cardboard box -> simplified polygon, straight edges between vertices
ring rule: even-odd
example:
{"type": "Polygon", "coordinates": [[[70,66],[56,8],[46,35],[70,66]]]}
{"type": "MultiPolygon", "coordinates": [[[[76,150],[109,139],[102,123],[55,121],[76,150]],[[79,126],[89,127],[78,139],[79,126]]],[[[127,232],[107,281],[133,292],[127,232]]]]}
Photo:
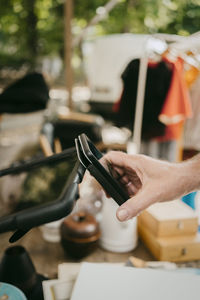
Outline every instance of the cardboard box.
{"type": "Polygon", "coordinates": [[[191,235],[195,234],[198,230],[198,218],[196,212],[190,207],[181,200],[176,200],[168,202],[158,203],[153,205],[143,212],[142,212],[138,218],[142,223],[151,233],[157,237],[167,237],[178,236],[191,235]]]}
{"type": "Polygon", "coordinates": [[[144,225],[140,219],[138,222],[138,226],[139,234],[144,243],[157,260],[164,261],[178,262],[182,261],[200,260],[200,234],[198,233],[191,235],[178,236],[166,237],[157,237],[149,230],[144,225]]]}

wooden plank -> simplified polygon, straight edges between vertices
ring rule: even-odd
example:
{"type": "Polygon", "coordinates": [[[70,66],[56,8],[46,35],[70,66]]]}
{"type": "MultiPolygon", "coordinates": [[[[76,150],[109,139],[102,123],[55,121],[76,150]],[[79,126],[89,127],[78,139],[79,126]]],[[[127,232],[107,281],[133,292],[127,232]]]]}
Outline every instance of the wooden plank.
{"type": "Polygon", "coordinates": [[[72,59],[72,38],[71,25],[73,14],[73,0],[66,0],[65,3],[65,14],[64,18],[65,24],[65,34],[64,38],[65,42],[65,63],[66,85],[68,93],[68,105],[70,109],[73,109],[72,93],[73,83],[73,78],[72,59]]]}

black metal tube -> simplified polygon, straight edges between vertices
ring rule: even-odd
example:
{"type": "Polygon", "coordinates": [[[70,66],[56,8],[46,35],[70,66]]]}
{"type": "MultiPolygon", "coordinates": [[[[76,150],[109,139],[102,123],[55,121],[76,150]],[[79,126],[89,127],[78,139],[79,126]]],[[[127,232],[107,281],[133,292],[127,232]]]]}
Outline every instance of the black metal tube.
{"type": "Polygon", "coordinates": [[[30,169],[37,168],[41,166],[61,161],[63,161],[68,157],[71,155],[76,153],[76,149],[77,148],[73,147],[60,152],[62,153],[55,154],[51,156],[37,159],[29,161],[26,161],[22,163],[17,163],[11,167],[0,170],[0,177],[11,174],[16,174],[22,172],[29,171],[30,169]]]}

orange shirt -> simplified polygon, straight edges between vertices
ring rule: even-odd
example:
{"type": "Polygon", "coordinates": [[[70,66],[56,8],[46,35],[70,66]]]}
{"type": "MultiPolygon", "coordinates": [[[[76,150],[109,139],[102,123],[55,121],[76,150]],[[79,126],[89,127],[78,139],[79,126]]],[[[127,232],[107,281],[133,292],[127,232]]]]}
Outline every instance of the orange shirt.
{"type": "Polygon", "coordinates": [[[185,119],[192,116],[192,111],[190,98],[187,86],[185,81],[183,69],[183,61],[180,57],[174,62],[170,61],[166,56],[164,59],[173,66],[173,72],[170,87],[168,92],[161,112],[159,118],[160,121],[166,125],[166,128],[164,136],[158,138],[159,141],[175,140],[180,138],[182,131],[183,126],[185,119]]]}
{"type": "Polygon", "coordinates": [[[188,87],[192,87],[190,86],[195,82],[199,75],[200,71],[197,67],[193,66],[191,66],[187,71],[186,69],[184,76],[186,83],[188,87]]]}

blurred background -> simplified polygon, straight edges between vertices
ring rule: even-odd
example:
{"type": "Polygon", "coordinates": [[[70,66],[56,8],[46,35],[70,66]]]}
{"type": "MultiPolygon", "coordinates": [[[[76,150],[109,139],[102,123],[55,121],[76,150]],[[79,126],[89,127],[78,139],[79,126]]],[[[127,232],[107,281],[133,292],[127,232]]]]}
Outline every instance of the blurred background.
{"type": "Polygon", "coordinates": [[[69,13],[71,20],[71,31],[73,52],[72,55],[72,63],[74,84],[83,86],[87,85],[87,77],[85,73],[83,55],[83,43],[86,41],[92,41],[97,37],[110,34],[123,33],[149,34],[162,33],[174,34],[182,36],[187,36],[199,31],[200,8],[199,5],[199,0],[160,0],[152,1],[144,0],[140,1],[134,0],[129,0],[109,1],[99,0],[89,1],[69,0],[67,5],[64,0],[1,0],[0,21],[0,83],[2,87],[12,80],[31,70],[41,70],[47,73],[51,82],[51,86],[65,86],[65,58],[66,54],[65,45],[68,41],[69,37],[69,33],[66,22],[69,22],[67,15],[69,13]],[[70,12],[66,12],[68,8],[70,12]]]}
{"type": "MultiPolygon", "coordinates": [[[[198,98],[200,94],[199,86],[200,54],[200,0],[158,0],[154,1],[144,0],[91,0],[1,0],[0,20],[0,167],[6,166],[14,162],[39,156],[48,156],[74,146],[74,138],[84,131],[101,151],[117,149],[131,153],[143,153],[158,158],[177,161],[190,157],[199,152],[200,148],[199,136],[200,118],[198,98]]],[[[13,200],[17,194],[15,184],[12,192],[7,188],[9,184],[5,178],[2,182],[0,194],[5,203],[13,200]]]]}
{"type": "MultiPolygon", "coordinates": [[[[143,153],[156,158],[179,162],[200,152],[200,4],[200,0],[11,0],[0,0],[0,169],[30,160],[41,159],[74,146],[74,139],[84,131],[100,151],[119,150],[131,153],[143,153]]],[[[200,216],[200,194],[198,190],[171,204],[146,211],[139,218],[139,229],[136,218],[124,223],[118,222],[115,216],[117,205],[112,199],[107,199],[97,183],[92,182],[91,177],[86,177],[72,215],[55,223],[47,224],[30,232],[19,243],[27,248],[33,257],[37,269],[51,279],[57,278],[57,269],[61,262],[78,261],[85,259],[92,262],[119,262],[125,264],[132,255],[147,261],[158,260],[173,262],[191,262],[190,267],[199,268],[200,262],[200,238],[199,234],[200,216]],[[155,218],[158,227],[164,223],[164,230],[160,234],[152,227],[152,214],[155,218]],[[166,257],[156,252],[155,242],[164,248],[167,244],[166,257]],[[160,238],[171,238],[170,243],[159,244],[160,238]],[[156,215],[157,210],[162,212],[163,219],[156,215]],[[97,248],[87,251],[93,242],[97,248]],[[191,224],[188,228],[187,219],[191,219],[191,224]],[[59,226],[64,226],[62,233],[59,226]],[[173,225],[169,231],[169,223],[173,225]]],[[[75,160],[68,160],[54,166],[44,166],[29,172],[0,178],[0,217],[26,208],[55,200],[60,194],[71,172],[75,160]]],[[[1,236],[1,255],[8,246],[9,232],[1,236]]]]}

